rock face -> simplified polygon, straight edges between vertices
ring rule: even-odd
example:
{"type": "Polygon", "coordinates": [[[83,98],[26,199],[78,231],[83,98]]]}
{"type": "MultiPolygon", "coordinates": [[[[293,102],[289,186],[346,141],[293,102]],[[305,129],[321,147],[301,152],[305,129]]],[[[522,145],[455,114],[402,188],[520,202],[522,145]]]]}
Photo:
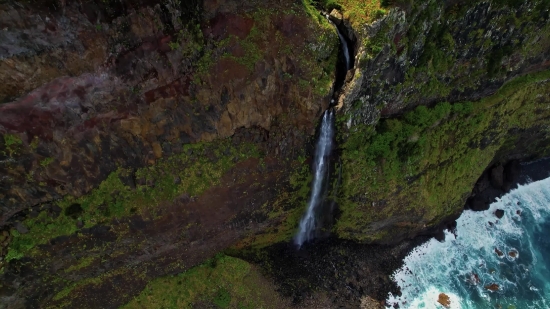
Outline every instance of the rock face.
{"type": "Polygon", "coordinates": [[[349,12],[332,11],[331,17],[355,45],[355,68],[348,72],[338,102],[338,160],[333,160],[334,197],[338,215],[333,230],[339,245],[324,244],[317,252],[319,260],[297,255],[284,242],[291,239],[306,202],[309,185],[309,158],[317,120],[332,99],[339,39],[332,25],[306,2],[284,1],[70,1],[4,2],[0,6],[0,252],[1,281],[0,308],[118,308],[140,292],[151,279],[183,272],[228,248],[253,260],[268,254],[268,260],[255,261],[270,270],[271,262],[289,263],[283,256],[295,259],[281,285],[293,298],[297,284],[306,291],[313,285],[333,292],[332,303],[379,307],[367,295],[381,300],[394,286],[387,278],[412,244],[405,244],[396,249],[382,246],[376,252],[356,243],[393,243],[445,226],[460,213],[469,195],[472,208],[484,209],[491,199],[478,192],[510,188],[519,167],[505,162],[550,154],[549,122],[550,58],[548,2],[486,1],[424,1],[377,11],[370,24],[348,21],[349,12]],[[347,266],[327,268],[327,262],[347,259],[347,266]],[[361,260],[367,251],[373,258],[373,263],[361,260]]]}
{"type": "Polygon", "coordinates": [[[338,35],[326,19],[313,17],[291,1],[190,1],[151,1],[49,1],[37,5],[7,1],[0,6],[0,228],[11,233],[2,242],[2,290],[0,308],[72,307],[91,308],[115,308],[125,303],[155,277],[180,272],[202,262],[230,245],[264,243],[290,238],[306,195],[298,190],[307,185],[306,149],[315,130],[316,119],[327,107],[331,96],[338,51],[338,35]]]}
{"type": "Polygon", "coordinates": [[[545,2],[474,1],[465,5],[463,1],[442,2],[430,1],[417,2],[403,8],[392,8],[385,17],[363,28],[355,29],[359,40],[357,54],[360,70],[356,71],[354,81],[348,85],[347,94],[341,98],[341,103],[352,124],[374,124],[379,116],[388,117],[418,105],[446,101],[457,101],[478,100],[496,91],[503,83],[520,74],[544,69],[550,67],[548,8],[545,2]]]}
{"type": "Polygon", "coordinates": [[[550,154],[547,118],[536,116],[550,101],[548,96],[550,53],[548,3],[538,2],[479,1],[467,2],[416,1],[390,10],[383,18],[356,28],[357,46],[356,67],[353,78],[344,88],[344,94],[339,99],[339,111],[344,119],[340,128],[342,144],[343,187],[339,202],[341,214],[335,230],[340,237],[371,242],[397,243],[404,238],[413,237],[424,230],[455,219],[461,212],[468,197],[468,207],[478,210],[487,209],[495,194],[475,194],[481,192],[510,190],[517,167],[506,163],[512,160],[536,159],[550,154]],[[521,42],[529,43],[530,48],[523,48],[521,42]],[[529,92],[529,98],[521,97],[529,92]],[[479,178],[473,193],[472,188],[479,178]]]}
{"type": "Polygon", "coordinates": [[[302,13],[268,15],[254,9],[254,5],[235,1],[220,5],[208,2],[203,10],[183,25],[180,10],[167,8],[165,4],[149,5],[124,2],[114,8],[99,1],[82,6],[79,2],[67,2],[58,10],[47,7],[21,7],[11,3],[2,4],[1,63],[0,131],[6,141],[1,150],[0,226],[16,213],[26,208],[67,195],[79,196],[93,188],[119,166],[142,166],[153,163],[161,157],[179,152],[183,144],[229,137],[239,128],[257,126],[269,131],[277,127],[286,132],[283,136],[271,136],[273,151],[286,153],[295,147],[303,147],[305,135],[312,133],[317,116],[328,104],[338,43],[336,35],[329,25],[321,26],[302,13]],[[241,15],[232,14],[234,10],[243,11],[241,15]]]}

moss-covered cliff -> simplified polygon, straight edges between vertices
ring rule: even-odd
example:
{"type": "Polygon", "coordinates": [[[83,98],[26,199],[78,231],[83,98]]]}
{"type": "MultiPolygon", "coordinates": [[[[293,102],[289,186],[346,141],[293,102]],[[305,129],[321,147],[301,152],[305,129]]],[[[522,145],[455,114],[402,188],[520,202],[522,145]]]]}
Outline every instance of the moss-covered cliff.
{"type": "MultiPolygon", "coordinates": [[[[370,250],[326,245],[318,253],[324,262],[348,259],[348,265],[324,269],[315,262],[295,260],[297,266],[283,273],[275,244],[290,241],[304,208],[309,189],[309,161],[317,119],[330,103],[338,60],[338,35],[319,11],[331,12],[331,17],[354,45],[355,66],[347,75],[338,99],[338,145],[333,195],[338,207],[332,232],[336,237],[359,243],[394,243],[422,232],[459,214],[477,179],[490,164],[550,154],[550,78],[549,1],[327,1],[192,1],[29,1],[0,3],[0,162],[1,308],[100,308],[164,306],[171,307],[320,307],[348,301],[356,305],[365,294],[380,299],[391,284],[375,269],[352,261],[370,250]],[[297,305],[284,296],[290,285],[308,293],[325,289],[344,296],[346,300],[327,293],[297,305]],[[294,276],[276,287],[251,264],[228,256],[213,256],[229,247],[231,253],[261,264],[264,274],[294,276]],[[316,279],[308,274],[311,264],[324,276],[316,279]],[[372,287],[362,287],[359,277],[372,287]],[[284,294],[271,295],[275,288],[284,294]]],[[[389,272],[409,244],[396,249],[380,248],[376,266],[389,272]],[[389,263],[383,255],[393,256],[389,263]]]]}
{"type": "Polygon", "coordinates": [[[357,66],[339,102],[341,109],[341,139],[344,179],[340,202],[341,216],[334,231],[341,237],[370,242],[395,242],[418,233],[460,213],[477,179],[489,165],[515,158],[526,158],[548,155],[548,71],[550,52],[548,36],[550,2],[546,1],[457,1],[451,2],[429,1],[397,1],[383,18],[357,29],[357,66]]]}

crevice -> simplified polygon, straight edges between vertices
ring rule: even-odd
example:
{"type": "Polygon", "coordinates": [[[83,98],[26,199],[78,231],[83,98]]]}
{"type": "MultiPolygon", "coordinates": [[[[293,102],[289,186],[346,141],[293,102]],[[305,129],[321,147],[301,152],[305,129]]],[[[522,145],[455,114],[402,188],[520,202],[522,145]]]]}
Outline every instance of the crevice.
{"type": "Polygon", "coordinates": [[[322,15],[329,20],[336,30],[340,41],[337,64],[335,70],[335,80],[333,84],[333,95],[330,106],[334,106],[336,105],[345,85],[348,80],[347,76],[350,70],[352,70],[355,66],[356,41],[353,29],[348,25],[344,19],[340,19],[324,11],[320,11],[322,15]]]}

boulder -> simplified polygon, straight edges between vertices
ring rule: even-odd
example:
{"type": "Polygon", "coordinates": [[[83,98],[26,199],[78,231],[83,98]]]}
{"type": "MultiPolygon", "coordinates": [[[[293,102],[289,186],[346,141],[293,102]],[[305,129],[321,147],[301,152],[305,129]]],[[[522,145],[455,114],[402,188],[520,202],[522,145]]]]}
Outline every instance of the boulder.
{"type": "Polygon", "coordinates": [[[450,308],[451,303],[450,298],[449,296],[443,293],[440,293],[438,298],[437,302],[446,308],[450,308]]]}
{"type": "Polygon", "coordinates": [[[493,284],[487,285],[484,287],[486,289],[494,292],[499,290],[499,285],[495,283],[491,283],[493,284]]]}
{"type": "Polygon", "coordinates": [[[494,212],[494,213],[497,218],[501,219],[504,215],[504,210],[498,209],[494,212]]]}

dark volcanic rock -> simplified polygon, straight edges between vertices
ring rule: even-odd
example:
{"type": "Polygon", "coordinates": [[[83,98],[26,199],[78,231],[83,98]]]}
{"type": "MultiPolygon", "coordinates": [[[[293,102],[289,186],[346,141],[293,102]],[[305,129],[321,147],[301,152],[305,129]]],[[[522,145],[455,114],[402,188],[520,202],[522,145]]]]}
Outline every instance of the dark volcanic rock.
{"type": "Polygon", "coordinates": [[[29,231],[27,227],[23,224],[20,222],[16,222],[14,226],[19,233],[24,234],[28,233],[29,231]]]}
{"type": "Polygon", "coordinates": [[[492,168],[490,174],[491,185],[496,188],[498,189],[502,189],[504,184],[504,167],[501,165],[497,165],[497,166],[492,168]]]}
{"type": "Polygon", "coordinates": [[[500,219],[504,216],[504,210],[498,209],[495,212],[495,216],[500,219]]]}
{"type": "Polygon", "coordinates": [[[327,293],[332,300],[333,308],[359,308],[362,297],[367,295],[378,300],[385,300],[389,292],[395,294],[400,293],[397,285],[389,279],[390,275],[402,265],[402,259],[414,248],[430,238],[425,236],[421,236],[411,240],[407,240],[396,246],[374,245],[368,245],[335,239],[326,239],[322,241],[306,244],[298,251],[293,244],[281,243],[268,247],[257,252],[245,253],[239,257],[246,259],[262,266],[267,274],[274,279],[279,286],[282,294],[293,299],[297,306],[315,292],[320,291],[327,293]]]}

